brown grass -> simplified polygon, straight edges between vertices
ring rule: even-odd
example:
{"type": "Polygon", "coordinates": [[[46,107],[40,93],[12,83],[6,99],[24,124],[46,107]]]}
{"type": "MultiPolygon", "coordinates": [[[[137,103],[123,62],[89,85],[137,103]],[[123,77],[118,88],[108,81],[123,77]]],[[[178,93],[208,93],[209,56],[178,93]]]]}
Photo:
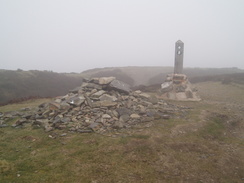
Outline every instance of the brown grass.
{"type": "MultiPolygon", "coordinates": [[[[59,135],[64,132],[58,130],[47,133],[40,129],[34,129],[30,126],[20,129],[8,127],[0,129],[0,161],[4,162],[4,166],[9,166],[10,168],[0,175],[0,182],[91,182],[95,183],[124,182],[194,182],[242,182],[244,178],[243,129],[243,113],[239,108],[232,104],[232,100],[231,96],[228,100],[221,100],[221,97],[206,101],[207,97],[211,97],[214,93],[204,96],[204,100],[200,102],[171,102],[187,108],[181,117],[177,116],[169,120],[164,120],[160,119],[155,121],[150,125],[145,124],[126,131],[121,130],[116,133],[103,135],[95,134],[76,134],[67,132],[67,136],[62,137],[59,135]],[[177,132],[177,135],[172,135],[173,132],[177,132]],[[185,131],[185,133],[178,132],[185,131]]],[[[214,83],[202,84],[201,86],[212,88],[218,88],[222,91],[223,87],[216,87],[214,83]]],[[[6,106],[2,110],[10,110],[12,106],[6,106]]],[[[236,95],[239,94],[241,98],[243,93],[235,91],[236,95]]],[[[238,98],[237,95],[232,98],[238,98]]]]}

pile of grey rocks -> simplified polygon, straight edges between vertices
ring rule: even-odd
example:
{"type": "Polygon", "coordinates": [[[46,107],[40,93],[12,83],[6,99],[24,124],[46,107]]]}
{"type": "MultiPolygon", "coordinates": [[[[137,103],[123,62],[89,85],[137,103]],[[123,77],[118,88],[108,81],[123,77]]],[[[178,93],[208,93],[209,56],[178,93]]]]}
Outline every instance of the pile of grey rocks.
{"type": "MultiPolygon", "coordinates": [[[[176,108],[172,106],[152,95],[139,91],[131,91],[129,85],[123,82],[118,80],[114,77],[102,77],[100,78],[84,79],[81,86],[69,91],[67,95],[55,98],[52,102],[40,104],[37,109],[33,111],[26,109],[26,111],[18,112],[9,116],[10,117],[19,116],[20,119],[12,126],[17,127],[26,123],[30,123],[34,126],[43,127],[47,132],[55,129],[59,129],[83,133],[95,132],[100,133],[117,130],[124,128],[129,128],[139,123],[151,122],[156,119],[169,119],[174,112],[176,108]]],[[[9,114],[3,114],[0,118],[1,121],[7,120],[9,114]]]]}
{"type": "Polygon", "coordinates": [[[160,89],[161,97],[162,97],[166,99],[184,101],[199,101],[201,100],[199,96],[197,94],[197,90],[196,88],[192,88],[192,86],[188,79],[186,75],[182,74],[170,74],[168,75],[167,76],[165,82],[161,84],[161,91],[160,89]]]}

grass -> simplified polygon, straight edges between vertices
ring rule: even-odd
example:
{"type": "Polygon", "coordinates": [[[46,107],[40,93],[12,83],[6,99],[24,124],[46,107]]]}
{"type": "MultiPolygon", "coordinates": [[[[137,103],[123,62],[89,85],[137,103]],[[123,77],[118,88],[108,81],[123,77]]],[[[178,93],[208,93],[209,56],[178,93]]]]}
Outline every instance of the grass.
{"type": "Polygon", "coordinates": [[[233,83],[227,84],[229,85],[221,84],[221,82],[204,82],[202,83],[195,84],[199,91],[199,94],[205,99],[213,101],[224,102],[230,103],[243,104],[244,103],[244,99],[243,90],[244,85],[237,84],[233,83]]]}
{"type": "MultiPolygon", "coordinates": [[[[244,177],[244,169],[243,140],[230,132],[240,128],[243,121],[236,122],[232,124],[228,123],[233,116],[230,116],[217,105],[204,102],[171,102],[176,105],[190,107],[179,117],[178,115],[168,120],[158,120],[154,121],[151,127],[130,129],[125,133],[119,131],[109,136],[105,136],[97,134],[85,134],[71,133],[67,132],[67,136],[59,136],[64,132],[57,130],[47,133],[42,128],[37,128],[33,129],[29,124],[22,129],[8,127],[0,129],[0,182],[61,182],[98,182],[122,182],[217,182],[241,182],[244,177]],[[174,131],[184,131],[187,133],[177,133],[177,135],[171,136],[174,131]]],[[[10,106],[3,106],[0,110],[11,110],[10,106]]],[[[22,108],[25,104],[24,103],[17,107],[11,106],[14,108],[22,108]]],[[[34,101],[35,105],[40,102],[34,101]]],[[[237,111],[233,109],[232,113],[237,111]]]]}
{"type": "Polygon", "coordinates": [[[28,108],[27,107],[29,108],[36,107],[41,104],[47,102],[48,102],[52,99],[44,98],[42,99],[36,99],[25,101],[19,103],[6,105],[4,106],[0,106],[0,112],[6,112],[20,110],[24,108],[28,108]]]}
{"type": "Polygon", "coordinates": [[[206,138],[213,139],[224,140],[225,125],[224,127],[224,125],[225,121],[219,117],[214,116],[216,117],[212,118],[210,122],[202,129],[200,129],[202,130],[198,133],[202,136],[206,138]]]}

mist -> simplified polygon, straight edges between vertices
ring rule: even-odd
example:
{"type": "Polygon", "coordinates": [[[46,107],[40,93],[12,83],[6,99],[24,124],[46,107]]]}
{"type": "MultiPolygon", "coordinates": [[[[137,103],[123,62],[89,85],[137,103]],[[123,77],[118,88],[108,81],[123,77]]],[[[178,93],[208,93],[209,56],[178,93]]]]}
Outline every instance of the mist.
{"type": "Polygon", "coordinates": [[[229,1],[225,0],[150,0],[126,0],[122,1],[114,0],[93,0],[89,1],[83,0],[72,0],[68,1],[48,0],[37,1],[25,0],[0,0],[0,69],[49,70],[60,72],[81,72],[88,69],[104,67],[145,66],[174,66],[174,47],[177,40],[183,41],[185,45],[184,60],[184,67],[204,67],[211,68],[234,67],[244,69],[244,1],[240,0],[229,1]]]}

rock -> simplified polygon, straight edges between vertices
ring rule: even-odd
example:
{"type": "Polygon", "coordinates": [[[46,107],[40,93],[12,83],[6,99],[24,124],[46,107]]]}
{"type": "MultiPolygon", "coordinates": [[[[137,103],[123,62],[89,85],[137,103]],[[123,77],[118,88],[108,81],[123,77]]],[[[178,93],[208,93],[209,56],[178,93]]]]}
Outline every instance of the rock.
{"type": "Polygon", "coordinates": [[[71,104],[69,105],[79,106],[85,101],[85,97],[81,95],[82,96],[75,96],[68,99],[67,103],[71,104]]]}
{"type": "Polygon", "coordinates": [[[192,88],[190,83],[188,80],[186,75],[182,74],[170,74],[172,75],[168,75],[166,80],[161,86],[161,91],[162,95],[161,97],[173,100],[187,101],[198,101],[202,100],[197,96],[196,92],[198,92],[192,88]]]}
{"type": "Polygon", "coordinates": [[[121,121],[116,121],[113,126],[114,128],[119,129],[124,127],[124,123],[121,121]]]}
{"type": "Polygon", "coordinates": [[[48,109],[49,110],[44,111],[41,115],[43,116],[39,119],[45,118],[48,118],[50,113],[52,112],[48,109]]]}
{"type": "Polygon", "coordinates": [[[7,114],[5,114],[4,117],[7,118],[13,118],[13,115],[9,113],[7,114]]]}
{"type": "Polygon", "coordinates": [[[63,101],[59,98],[57,98],[57,100],[56,98],[54,102],[57,103],[61,103],[63,101]]]}
{"type": "MultiPolygon", "coordinates": [[[[57,98],[51,102],[40,105],[36,111],[32,111],[17,113],[10,113],[6,114],[0,118],[7,119],[10,117],[20,116],[21,120],[25,120],[34,125],[43,127],[47,132],[56,129],[68,129],[69,131],[83,133],[88,133],[92,132],[103,133],[107,131],[112,131],[116,129],[129,128],[141,122],[150,122],[156,118],[165,119],[170,118],[166,114],[173,114],[171,106],[167,106],[165,102],[157,99],[156,97],[140,91],[130,92],[129,85],[123,83],[114,78],[106,77],[104,78],[95,78],[88,81],[88,84],[85,80],[81,86],[74,89],[64,96],[57,98]]],[[[22,124],[17,122],[16,126],[22,124]]],[[[1,125],[5,124],[1,121],[1,125]]]]}
{"type": "Polygon", "coordinates": [[[146,111],[146,115],[150,117],[151,117],[155,115],[155,111],[149,110],[150,111],[146,111]]]}
{"type": "Polygon", "coordinates": [[[173,82],[171,81],[169,82],[165,82],[162,84],[161,85],[161,92],[164,93],[172,90],[173,88],[173,82]]]}
{"type": "Polygon", "coordinates": [[[168,94],[167,92],[167,97],[171,100],[176,100],[176,96],[175,93],[169,92],[168,94]]]}
{"type": "Polygon", "coordinates": [[[92,83],[99,84],[99,78],[97,77],[93,77],[95,78],[91,78],[88,82],[88,83],[92,83]]]}
{"type": "Polygon", "coordinates": [[[92,103],[92,107],[111,107],[117,105],[117,103],[115,102],[104,100],[106,101],[100,101],[94,102],[92,103]]]}
{"type": "Polygon", "coordinates": [[[112,113],[113,116],[117,118],[119,117],[119,113],[117,111],[113,110],[112,113]]]}
{"type": "Polygon", "coordinates": [[[55,118],[52,123],[55,124],[61,122],[61,118],[59,117],[55,117],[55,118]]]}
{"type": "Polygon", "coordinates": [[[0,120],[0,125],[4,124],[4,120],[0,120]]]}
{"type": "Polygon", "coordinates": [[[91,107],[93,106],[92,101],[90,98],[85,95],[84,98],[85,96],[86,101],[88,106],[91,107]]]}
{"type": "Polygon", "coordinates": [[[68,111],[70,109],[70,105],[68,103],[64,102],[63,101],[60,105],[60,109],[63,111],[68,111]]]}
{"type": "Polygon", "coordinates": [[[119,116],[126,115],[124,114],[129,115],[131,114],[131,110],[127,109],[128,108],[120,107],[122,108],[118,108],[117,111],[119,115],[119,116]]]}
{"type": "Polygon", "coordinates": [[[38,106],[40,108],[44,108],[48,106],[48,103],[43,103],[38,106]]]}
{"type": "Polygon", "coordinates": [[[118,100],[115,96],[111,96],[107,94],[104,94],[98,98],[102,101],[108,100],[106,101],[113,101],[114,102],[118,100]]]}
{"type": "Polygon", "coordinates": [[[103,123],[104,122],[103,118],[98,118],[94,121],[97,123],[103,123]]]}
{"type": "Polygon", "coordinates": [[[120,116],[119,121],[123,122],[127,122],[130,118],[131,117],[127,114],[124,114],[120,116]]]}
{"type": "Polygon", "coordinates": [[[111,116],[107,114],[105,114],[101,116],[103,117],[101,118],[107,119],[111,119],[111,116]]]}
{"type": "Polygon", "coordinates": [[[30,119],[32,116],[32,114],[31,113],[27,113],[23,115],[22,114],[22,118],[30,119]]]}
{"type": "Polygon", "coordinates": [[[33,124],[35,125],[46,126],[44,125],[48,124],[49,120],[47,119],[38,119],[36,120],[35,120],[33,124]]]}
{"type": "Polygon", "coordinates": [[[22,119],[18,119],[12,126],[12,127],[16,127],[22,125],[27,122],[27,120],[23,118],[22,119]]]}
{"type": "Polygon", "coordinates": [[[77,132],[82,133],[92,133],[94,131],[90,130],[79,130],[81,129],[77,130],[77,132]]]}
{"type": "Polygon", "coordinates": [[[9,126],[6,124],[0,124],[0,128],[4,128],[9,126]]]}
{"type": "Polygon", "coordinates": [[[175,89],[176,92],[185,92],[185,90],[187,86],[185,85],[178,85],[180,86],[176,86],[175,89]]]}
{"type": "Polygon", "coordinates": [[[149,122],[154,120],[154,117],[144,117],[140,119],[142,120],[140,121],[145,122],[149,122]]]}
{"type": "Polygon", "coordinates": [[[102,88],[102,86],[94,83],[87,83],[86,82],[85,87],[94,89],[101,90],[102,88]]]}
{"type": "Polygon", "coordinates": [[[43,117],[41,115],[37,114],[36,114],[34,118],[37,119],[41,119],[43,117]]]}
{"type": "Polygon", "coordinates": [[[110,88],[115,90],[121,92],[128,94],[131,92],[130,86],[127,84],[121,81],[117,80],[113,80],[109,85],[110,88]]]}
{"type": "Polygon", "coordinates": [[[189,90],[185,92],[187,98],[193,98],[193,96],[194,96],[192,91],[189,90]]]}
{"type": "Polygon", "coordinates": [[[165,114],[160,116],[163,118],[161,119],[170,119],[170,116],[165,114]]]}
{"type": "Polygon", "coordinates": [[[61,119],[62,124],[63,123],[67,123],[70,122],[70,118],[69,117],[65,117],[61,119]]]}
{"type": "Polygon", "coordinates": [[[89,125],[89,128],[93,130],[94,131],[100,130],[98,129],[102,126],[101,125],[100,123],[93,122],[95,123],[91,123],[93,124],[89,125]]]}
{"type": "Polygon", "coordinates": [[[86,93],[88,97],[89,96],[90,96],[99,91],[97,89],[93,89],[89,92],[91,93],[86,93]]]}
{"type": "Polygon", "coordinates": [[[60,104],[55,102],[50,102],[49,105],[49,110],[51,110],[56,111],[60,109],[60,104]]]}
{"type": "Polygon", "coordinates": [[[135,119],[139,119],[140,117],[140,115],[136,114],[132,114],[131,113],[130,118],[135,119]]]}
{"type": "Polygon", "coordinates": [[[135,90],[137,91],[134,91],[134,93],[139,94],[143,93],[139,90],[135,90]]]}
{"type": "Polygon", "coordinates": [[[179,100],[186,100],[187,98],[186,93],[184,92],[180,92],[176,93],[176,98],[179,100]]]}
{"type": "Polygon", "coordinates": [[[97,97],[98,98],[99,97],[105,93],[107,92],[103,90],[101,90],[91,95],[93,97],[97,97]]]}
{"type": "Polygon", "coordinates": [[[151,97],[150,95],[149,102],[151,102],[153,104],[157,104],[158,102],[158,98],[156,96],[152,95],[151,97]]]}
{"type": "MultiPolygon", "coordinates": [[[[24,107],[26,108],[21,108],[21,111],[30,111],[30,108],[28,107],[24,107]]],[[[1,114],[0,113],[0,115],[1,115],[1,114]]]]}
{"type": "Polygon", "coordinates": [[[150,97],[150,95],[146,93],[140,93],[139,96],[144,98],[149,99],[150,97]]]}
{"type": "Polygon", "coordinates": [[[77,122],[78,121],[76,117],[72,117],[71,121],[73,122],[77,122]]]}
{"type": "Polygon", "coordinates": [[[98,83],[101,85],[106,85],[110,83],[117,78],[113,77],[101,77],[100,79],[99,77],[98,83]]]}
{"type": "Polygon", "coordinates": [[[49,132],[53,130],[53,129],[54,128],[49,125],[45,125],[44,128],[46,132],[49,132]]]}
{"type": "Polygon", "coordinates": [[[142,105],[138,105],[139,110],[138,108],[140,114],[145,114],[146,112],[146,107],[142,105]]]}
{"type": "Polygon", "coordinates": [[[62,124],[59,124],[55,127],[58,129],[62,130],[66,128],[66,125],[62,124]]]}

